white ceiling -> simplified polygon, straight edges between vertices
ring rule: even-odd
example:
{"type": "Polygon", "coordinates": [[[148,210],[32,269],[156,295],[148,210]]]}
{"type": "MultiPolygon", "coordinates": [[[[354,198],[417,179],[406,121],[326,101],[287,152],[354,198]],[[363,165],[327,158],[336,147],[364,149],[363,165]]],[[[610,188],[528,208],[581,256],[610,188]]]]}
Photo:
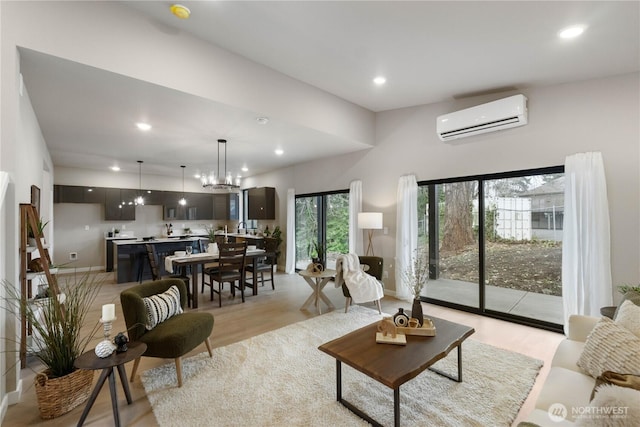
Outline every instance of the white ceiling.
{"type": "MultiPolygon", "coordinates": [[[[121,2],[154,20],[191,34],[375,112],[496,91],[562,83],[640,71],[640,2],[535,2],[468,2],[328,1],[324,2],[218,1],[181,2],[191,9],[191,19],[179,20],[168,12],[169,3],[162,1],[121,2]],[[573,40],[558,39],[558,30],[575,23],[588,26],[583,36],[573,40]],[[387,84],[379,88],[371,83],[376,74],[386,76],[387,84]]],[[[22,70],[35,110],[55,165],[104,169],[105,159],[137,172],[136,159],[143,159],[145,172],[180,175],[180,163],[192,169],[203,168],[216,149],[210,135],[226,135],[229,140],[229,169],[236,172],[241,165],[249,166],[251,175],[323,156],[362,150],[368,146],[313,130],[275,122],[265,126],[256,125],[255,115],[204,99],[30,51],[22,53],[22,70]],[[164,123],[146,135],[123,125],[140,110],[140,102],[164,123]],[[279,141],[286,154],[282,157],[272,156],[274,141],[279,141]]]]}

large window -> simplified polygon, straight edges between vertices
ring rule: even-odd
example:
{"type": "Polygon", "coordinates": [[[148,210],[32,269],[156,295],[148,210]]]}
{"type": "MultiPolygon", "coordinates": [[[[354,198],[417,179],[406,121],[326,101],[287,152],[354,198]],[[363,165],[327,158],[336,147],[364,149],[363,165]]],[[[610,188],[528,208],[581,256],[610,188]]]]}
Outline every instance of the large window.
{"type": "Polygon", "coordinates": [[[419,245],[426,248],[430,259],[430,280],[422,294],[427,301],[501,317],[505,317],[558,330],[563,322],[561,283],[561,267],[564,179],[563,167],[549,168],[419,183],[418,209],[419,229],[419,245]]]}
{"type": "Polygon", "coordinates": [[[348,252],[348,202],[349,198],[348,191],[296,196],[296,268],[301,269],[306,268],[313,258],[319,258],[329,268],[335,268],[335,263],[338,256],[348,252]]]}

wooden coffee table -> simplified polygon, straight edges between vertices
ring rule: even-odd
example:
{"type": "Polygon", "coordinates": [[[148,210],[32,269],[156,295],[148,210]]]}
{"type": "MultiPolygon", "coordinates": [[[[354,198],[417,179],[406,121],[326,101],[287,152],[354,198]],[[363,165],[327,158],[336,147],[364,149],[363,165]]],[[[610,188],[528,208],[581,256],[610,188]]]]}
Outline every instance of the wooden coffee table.
{"type": "Polygon", "coordinates": [[[407,345],[403,346],[376,343],[377,322],[359,329],[339,338],[321,345],[319,349],[336,359],[337,391],[337,400],[350,410],[374,426],[382,426],[361,410],[342,398],[341,363],[346,364],[394,390],[394,423],[396,427],[400,425],[400,386],[415,377],[428,368],[440,374],[459,382],[462,382],[462,342],[476,331],[472,328],[441,319],[431,317],[436,329],[436,337],[407,336],[407,345]],[[458,376],[454,377],[429,367],[442,358],[457,347],[458,376]]]}

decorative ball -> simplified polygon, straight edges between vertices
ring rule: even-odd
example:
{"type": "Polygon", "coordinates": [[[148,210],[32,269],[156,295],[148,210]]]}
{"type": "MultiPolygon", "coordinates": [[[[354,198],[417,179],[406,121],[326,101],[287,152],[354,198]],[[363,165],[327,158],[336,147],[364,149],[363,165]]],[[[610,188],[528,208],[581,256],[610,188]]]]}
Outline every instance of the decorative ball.
{"type": "Polygon", "coordinates": [[[95,348],[95,353],[98,357],[103,358],[109,357],[116,349],[116,347],[114,344],[107,340],[102,340],[95,348]]]}

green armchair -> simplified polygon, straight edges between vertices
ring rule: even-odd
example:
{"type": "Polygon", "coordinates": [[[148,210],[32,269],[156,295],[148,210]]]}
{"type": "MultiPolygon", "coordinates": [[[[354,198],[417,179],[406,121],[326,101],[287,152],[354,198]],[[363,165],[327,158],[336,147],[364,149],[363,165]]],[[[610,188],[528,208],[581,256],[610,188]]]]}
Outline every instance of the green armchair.
{"type": "MultiPolygon", "coordinates": [[[[204,342],[211,357],[213,357],[209,336],[211,335],[214,323],[214,317],[209,313],[184,312],[187,301],[187,290],[183,280],[172,278],[143,283],[132,287],[120,293],[121,304],[130,340],[144,342],[148,348],[142,356],[175,359],[178,386],[182,387],[182,368],[181,357],[199,345],[204,342]],[[143,298],[162,293],[168,290],[173,285],[177,286],[180,293],[180,304],[184,313],[175,315],[156,326],[151,330],[146,330],[145,325],[147,316],[143,298]]],[[[131,381],[133,381],[141,358],[136,358],[131,375],[131,381]]]]}

